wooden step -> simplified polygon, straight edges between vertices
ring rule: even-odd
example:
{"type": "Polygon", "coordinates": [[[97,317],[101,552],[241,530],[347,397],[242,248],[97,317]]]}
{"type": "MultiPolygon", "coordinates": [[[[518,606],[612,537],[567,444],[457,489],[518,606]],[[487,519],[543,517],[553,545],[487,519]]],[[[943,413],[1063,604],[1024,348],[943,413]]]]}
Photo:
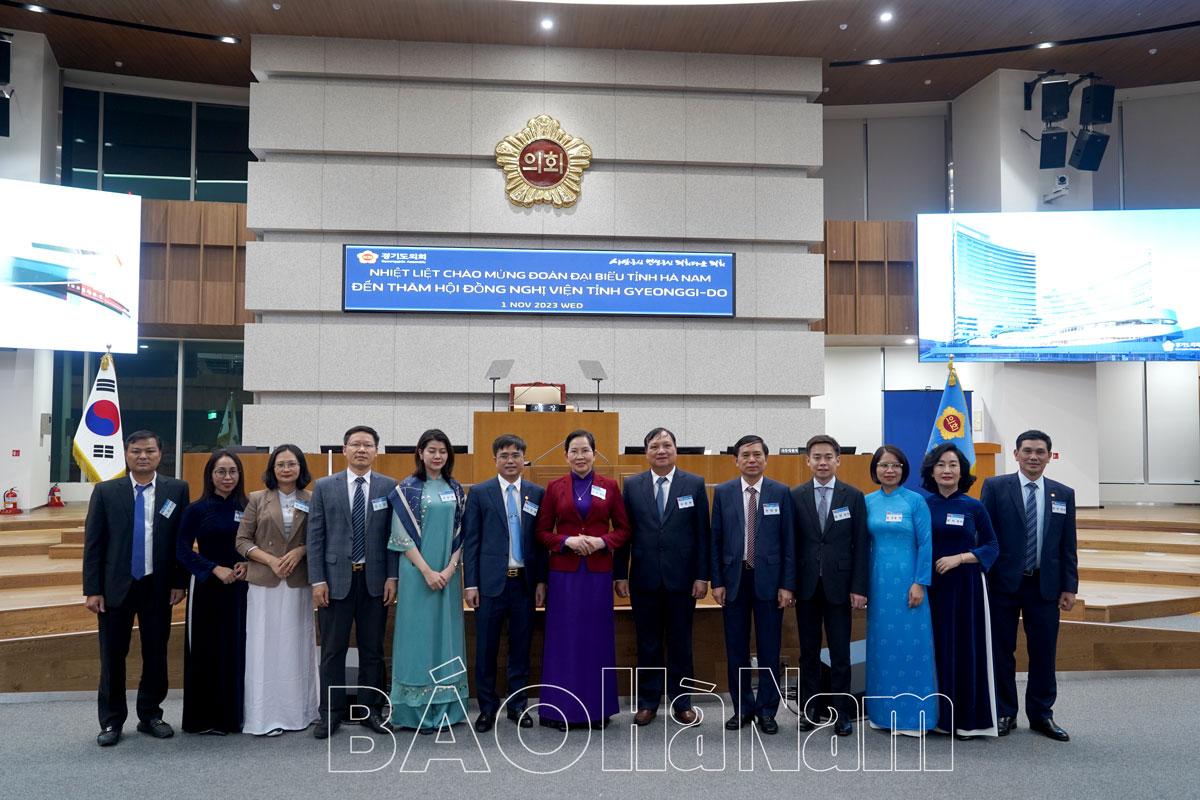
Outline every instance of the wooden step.
{"type": "Polygon", "coordinates": [[[84,527],[69,529],[61,531],[61,544],[83,544],[85,537],[84,527]]]}
{"type": "Polygon", "coordinates": [[[1102,530],[1095,529],[1085,530],[1079,529],[1077,533],[1077,548],[1084,549],[1123,551],[1140,553],[1146,551],[1181,554],[1200,555],[1200,533],[1173,531],[1159,531],[1122,529],[1102,530]]]}
{"type": "Polygon", "coordinates": [[[1200,587],[1200,556],[1166,553],[1159,554],[1116,551],[1089,551],[1082,549],[1078,552],[1079,566],[1079,578],[1084,581],[1131,583],[1160,586],[1177,586],[1200,587]]]}
{"type": "Polygon", "coordinates": [[[1200,508],[1192,506],[1110,506],[1102,508],[1077,509],[1077,529],[1094,529],[1103,530],[1110,529],[1200,532],[1200,508]]]}
{"type": "Polygon", "coordinates": [[[50,546],[47,554],[52,559],[82,559],[84,547],[83,543],[77,544],[63,544],[61,543],[50,546]]]}
{"type": "MultiPolygon", "coordinates": [[[[97,618],[83,606],[84,599],[79,586],[55,586],[39,588],[0,590],[0,640],[78,632],[95,631],[97,627],[97,618]]],[[[174,608],[173,616],[175,621],[183,622],[186,617],[186,603],[181,603],[174,608]]]]}
{"type": "Polygon", "coordinates": [[[0,515],[0,532],[41,530],[68,527],[81,526],[87,514],[87,503],[74,503],[62,508],[40,508],[18,515],[0,515]]]}
{"type": "Polygon", "coordinates": [[[35,555],[45,555],[51,545],[59,543],[61,536],[59,532],[51,530],[35,531],[8,532],[0,533],[0,558],[12,556],[35,555]]]}
{"type": "Polygon", "coordinates": [[[0,589],[11,589],[69,585],[82,586],[82,566],[79,561],[66,559],[52,559],[45,555],[8,556],[0,560],[0,589]]]}
{"type": "Polygon", "coordinates": [[[1084,604],[1083,620],[1090,622],[1119,622],[1149,619],[1195,613],[1200,613],[1200,588],[1091,581],[1082,581],[1079,588],[1078,597],[1084,604]]]}

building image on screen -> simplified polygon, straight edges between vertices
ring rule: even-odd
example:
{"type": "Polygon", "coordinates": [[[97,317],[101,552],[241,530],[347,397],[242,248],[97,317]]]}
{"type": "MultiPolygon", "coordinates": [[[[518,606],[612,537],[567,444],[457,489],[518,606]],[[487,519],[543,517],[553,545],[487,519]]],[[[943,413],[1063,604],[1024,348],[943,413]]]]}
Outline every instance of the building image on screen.
{"type": "Polygon", "coordinates": [[[1200,360],[1200,316],[1194,260],[1200,241],[1200,213],[1195,210],[1163,211],[921,215],[918,222],[920,357],[924,360],[945,360],[949,355],[969,360],[1044,361],[1131,360],[1200,360]]]}

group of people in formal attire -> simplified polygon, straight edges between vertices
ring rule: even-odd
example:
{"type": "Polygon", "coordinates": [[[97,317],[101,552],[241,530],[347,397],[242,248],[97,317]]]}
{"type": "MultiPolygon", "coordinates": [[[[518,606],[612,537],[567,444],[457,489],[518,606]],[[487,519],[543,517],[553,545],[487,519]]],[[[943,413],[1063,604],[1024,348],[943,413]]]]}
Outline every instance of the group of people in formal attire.
{"type": "Polygon", "coordinates": [[[966,494],[975,480],[965,455],[951,443],[932,448],[919,467],[924,495],[904,488],[911,467],[901,449],[885,444],[871,458],[870,474],[879,489],[869,494],[837,478],[841,448],[831,436],[815,435],[805,449],[813,479],[793,488],[764,476],[770,451],[760,436],[743,436],[732,449],[739,477],[714,487],[711,507],[703,478],[678,469],[675,435],[656,427],[644,439],[648,469],[619,483],[594,471],[595,439],[587,430],[572,431],[563,442],[569,473],[540,487],[523,477],[526,442],[508,433],[492,442],[496,475],[467,489],[453,478],[454,449],[444,432],[431,428],[418,439],[412,474],[398,482],[373,470],[380,436],[369,426],[354,426],[343,436],[346,469],[313,482],[302,450],[287,443],[270,452],[261,490],[246,496],[244,468],[235,451],[219,449],[207,460],[201,498],[191,504],[187,483],[156,474],[163,444],[153,432],[138,431],[126,439],[127,475],[96,486],[87,516],[83,576],[87,608],[100,617],[99,745],[117,744],[127,715],[124,666],[135,616],[141,637],[143,670],[137,696],[138,730],[162,739],[174,734],[162,717],[172,607],[188,595],[182,728],[189,733],[278,735],[307,728],[325,740],[347,719],[346,662],[352,631],[358,654],[356,721],[381,734],[398,727],[430,733],[468,719],[463,600],[475,616],[476,731],[491,731],[501,712],[521,728],[534,725],[528,693],[536,608],[545,607],[544,649],[537,701],[538,722],[550,728],[604,727],[619,710],[616,667],[613,594],[630,599],[639,666],[634,725],[652,724],[666,695],[668,713],[681,725],[695,724],[692,634],[696,602],[710,593],[722,609],[733,730],[756,723],[763,734],[776,734],[784,613],[795,609],[801,659],[797,698],[801,731],[828,724],[838,736],[853,731],[850,640],[853,609],[866,609],[866,719],[870,726],[900,733],[939,731],[963,738],[1007,735],[1016,725],[1015,649],[1018,620],[1023,618],[1030,660],[1025,708],[1031,728],[1063,742],[1069,737],[1052,718],[1058,614],[1073,607],[1077,585],[1074,491],[1042,475],[1052,452],[1048,434],[1027,430],[1016,441],[1017,473],[987,479],[979,501],[966,494]],[[385,639],[390,605],[395,605],[390,684],[385,683],[385,639]],[[502,630],[507,634],[506,697],[496,691],[502,630]],[[822,635],[830,653],[828,686],[821,681],[822,635]]]}

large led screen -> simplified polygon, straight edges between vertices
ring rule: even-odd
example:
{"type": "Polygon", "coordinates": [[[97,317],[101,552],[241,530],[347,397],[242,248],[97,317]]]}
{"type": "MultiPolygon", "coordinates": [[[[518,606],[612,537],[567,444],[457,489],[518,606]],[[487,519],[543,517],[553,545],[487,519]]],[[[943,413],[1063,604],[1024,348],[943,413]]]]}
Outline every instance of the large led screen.
{"type": "Polygon", "coordinates": [[[734,256],[730,253],[368,246],[347,245],[344,249],[343,309],[349,311],[570,314],[734,317],[734,256]]]}
{"type": "Polygon", "coordinates": [[[136,353],[139,287],[141,200],[138,196],[0,179],[0,307],[4,308],[0,329],[0,346],[13,348],[102,351],[110,345],[115,353],[136,353]]]}
{"type": "Polygon", "coordinates": [[[966,361],[1091,361],[1200,360],[1200,209],[1165,210],[938,214],[917,216],[920,361],[945,361],[950,355],[966,361]]]}

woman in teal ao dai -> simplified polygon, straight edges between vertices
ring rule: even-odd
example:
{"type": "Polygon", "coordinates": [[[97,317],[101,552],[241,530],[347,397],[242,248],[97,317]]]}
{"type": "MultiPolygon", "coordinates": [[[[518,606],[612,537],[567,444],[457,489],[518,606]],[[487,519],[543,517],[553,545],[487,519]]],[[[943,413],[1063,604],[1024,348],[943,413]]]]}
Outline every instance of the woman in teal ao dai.
{"type": "Polygon", "coordinates": [[[924,591],[931,581],[932,559],[931,515],[923,497],[901,486],[909,473],[909,464],[900,449],[886,444],[876,451],[871,462],[871,477],[882,488],[866,497],[871,550],[870,588],[867,611],[866,708],[870,726],[912,735],[933,729],[938,722],[937,686],[930,610],[924,591]]]}
{"type": "Polygon", "coordinates": [[[396,726],[433,734],[443,725],[453,725],[466,720],[465,702],[468,696],[461,578],[457,569],[462,557],[462,520],[465,507],[465,491],[451,476],[454,454],[446,434],[434,428],[423,433],[417,445],[415,471],[388,496],[393,514],[389,549],[401,552],[392,660],[391,721],[396,726]]]}

